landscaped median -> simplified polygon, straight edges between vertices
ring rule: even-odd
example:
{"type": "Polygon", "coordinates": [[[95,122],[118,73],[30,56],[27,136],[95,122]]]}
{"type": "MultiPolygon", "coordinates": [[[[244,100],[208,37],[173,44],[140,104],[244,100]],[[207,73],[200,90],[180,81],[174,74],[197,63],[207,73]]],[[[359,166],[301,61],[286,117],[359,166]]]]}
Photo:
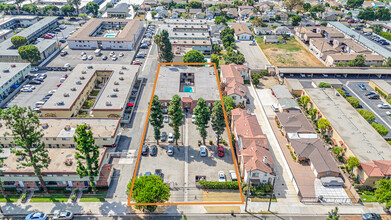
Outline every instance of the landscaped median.
{"type": "Polygon", "coordinates": [[[66,193],[68,194],[54,194],[44,195],[46,194],[35,195],[31,198],[30,202],[67,202],[69,198],[70,194],[71,193],[66,193]]]}

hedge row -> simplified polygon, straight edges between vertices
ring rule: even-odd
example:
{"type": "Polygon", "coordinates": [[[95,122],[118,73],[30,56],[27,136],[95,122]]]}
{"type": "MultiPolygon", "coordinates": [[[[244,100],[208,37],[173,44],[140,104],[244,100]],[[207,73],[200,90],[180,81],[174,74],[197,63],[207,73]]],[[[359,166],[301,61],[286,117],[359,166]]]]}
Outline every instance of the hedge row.
{"type": "Polygon", "coordinates": [[[239,189],[238,181],[228,181],[224,182],[212,181],[199,181],[199,184],[203,187],[201,188],[208,189],[239,189]]]}
{"type": "Polygon", "coordinates": [[[375,87],[375,91],[379,93],[379,94],[385,98],[387,98],[387,95],[379,89],[380,88],[375,87]]]}

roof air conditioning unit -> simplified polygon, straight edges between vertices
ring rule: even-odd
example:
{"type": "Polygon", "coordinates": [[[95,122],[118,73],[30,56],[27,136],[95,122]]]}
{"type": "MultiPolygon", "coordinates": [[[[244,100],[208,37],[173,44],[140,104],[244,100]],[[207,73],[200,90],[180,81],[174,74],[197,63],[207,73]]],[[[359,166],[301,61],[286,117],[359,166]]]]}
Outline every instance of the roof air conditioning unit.
{"type": "Polygon", "coordinates": [[[11,64],[12,69],[13,68],[17,66],[15,64],[11,64]]]}
{"type": "Polygon", "coordinates": [[[117,97],[117,94],[114,93],[109,96],[111,97],[117,97]]]}
{"type": "Polygon", "coordinates": [[[81,75],[80,80],[84,80],[85,78],[86,77],[82,76],[81,75]]]}
{"type": "Polygon", "coordinates": [[[65,97],[69,97],[69,93],[64,93],[63,96],[65,97]]]}
{"type": "Polygon", "coordinates": [[[119,76],[119,80],[123,80],[125,79],[121,76],[120,78],[119,76]]]}
{"type": "Polygon", "coordinates": [[[42,126],[43,129],[45,129],[49,127],[48,124],[49,123],[43,123],[42,126]]]}
{"type": "Polygon", "coordinates": [[[120,71],[119,74],[122,75],[125,73],[122,71],[120,71]]]}
{"type": "Polygon", "coordinates": [[[70,125],[66,125],[64,128],[64,130],[69,131],[71,129],[70,125]]]}
{"type": "Polygon", "coordinates": [[[76,88],[74,86],[72,89],[71,87],[71,91],[76,91],[76,88]]]}
{"type": "Polygon", "coordinates": [[[115,81],[114,84],[115,85],[119,85],[119,82],[115,81]]]}
{"type": "Polygon", "coordinates": [[[62,101],[55,103],[58,105],[64,105],[64,102],[62,101]]]}
{"type": "Polygon", "coordinates": [[[81,81],[77,81],[76,83],[77,85],[81,85],[83,83],[81,81]]]}
{"type": "Polygon", "coordinates": [[[82,71],[82,74],[86,74],[87,72],[86,71],[82,71]]]}
{"type": "Polygon", "coordinates": [[[106,106],[111,106],[111,102],[107,101],[106,104],[106,106]]]}
{"type": "Polygon", "coordinates": [[[118,92],[120,90],[118,88],[114,88],[113,90],[114,92],[118,92]]]}

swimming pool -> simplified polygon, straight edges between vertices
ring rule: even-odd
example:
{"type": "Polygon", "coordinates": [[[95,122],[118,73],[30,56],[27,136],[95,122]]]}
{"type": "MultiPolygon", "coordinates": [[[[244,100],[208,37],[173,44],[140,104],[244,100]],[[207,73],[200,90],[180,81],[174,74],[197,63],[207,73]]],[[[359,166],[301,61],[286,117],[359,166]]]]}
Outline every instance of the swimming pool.
{"type": "Polygon", "coordinates": [[[110,34],[106,34],[105,37],[108,38],[112,38],[116,37],[116,34],[114,33],[108,33],[110,34]]]}
{"type": "Polygon", "coordinates": [[[192,93],[193,92],[193,88],[191,87],[183,87],[183,91],[186,92],[192,93]]]}

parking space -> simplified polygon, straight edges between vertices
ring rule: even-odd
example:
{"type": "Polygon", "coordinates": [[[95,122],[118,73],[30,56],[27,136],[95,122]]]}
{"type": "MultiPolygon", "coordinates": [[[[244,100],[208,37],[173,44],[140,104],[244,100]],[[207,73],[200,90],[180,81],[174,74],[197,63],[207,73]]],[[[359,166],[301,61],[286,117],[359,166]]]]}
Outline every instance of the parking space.
{"type": "Polygon", "coordinates": [[[11,105],[16,105],[24,107],[29,107],[34,108],[37,102],[41,100],[47,95],[49,91],[57,89],[57,84],[58,84],[61,77],[61,75],[65,72],[51,71],[39,71],[34,74],[38,73],[40,74],[44,73],[48,76],[47,77],[40,85],[31,85],[35,87],[35,89],[31,92],[20,92],[10,101],[8,105],[13,106],[11,105]]]}
{"type": "MultiPolygon", "coordinates": [[[[374,92],[374,88],[373,90],[369,85],[368,86],[369,80],[365,80],[361,81],[348,81],[346,82],[344,87],[352,96],[358,98],[360,101],[361,106],[362,104],[363,109],[368,110],[374,113],[376,118],[376,122],[385,126],[391,131],[391,119],[386,113],[387,111],[391,111],[391,109],[383,109],[378,107],[378,105],[383,103],[387,103],[385,99],[382,98],[378,99],[369,99],[365,94],[370,91],[374,92]],[[365,85],[366,89],[367,90],[363,90],[356,84],[361,83],[365,85]]],[[[384,137],[391,138],[391,132],[384,137]]]]}
{"type": "Polygon", "coordinates": [[[250,45],[250,41],[237,41],[236,44],[238,48],[238,49],[244,56],[251,69],[265,69],[266,65],[270,65],[269,61],[267,59],[260,49],[256,44],[254,45],[250,45]]]}
{"type": "Polygon", "coordinates": [[[102,55],[98,56],[94,55],[95,50],[71,50],[68,46],[63,49],[69,53],[62,57],[59,53],[46,67],[64,67],[65,64],[69,64],[72,68],[81,63],[86,64],[102,63],[103,64],[130,64],[131,60],[132,60],[135,53],[134,51],[124,50],[126,51],[119,51],[117,50],[113,51],[117,58],[117,60],[113,60],[110,54],[113,50],[101,50],[102,55]],[[82,60],[82,54],[84,51],[87,57],[92,57],[92,59],[82,60]],[[120,53],[124,53],[121,58],[120,53]],[[105,61],[104,58],[106,55],[107,59],[105,61]]]}

